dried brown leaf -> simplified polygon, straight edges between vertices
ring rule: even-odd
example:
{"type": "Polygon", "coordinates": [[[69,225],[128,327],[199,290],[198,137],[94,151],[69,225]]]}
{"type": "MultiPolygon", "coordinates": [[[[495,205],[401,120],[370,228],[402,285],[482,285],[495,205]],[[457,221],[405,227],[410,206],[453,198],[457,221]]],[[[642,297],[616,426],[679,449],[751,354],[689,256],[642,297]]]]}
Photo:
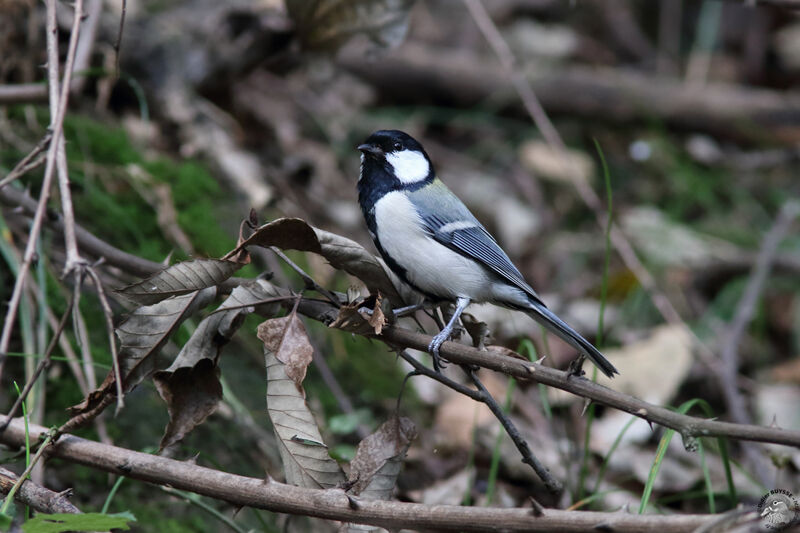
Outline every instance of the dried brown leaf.
{"type": "MultiPolygon", "coordinates": [[[[127,393],[158,368],[157,356],[162,348],[184,320],[211,302],[216,295],[216,287],[210,287],[204,290],[168,299],[153,305],[137,308],[117,327],[116,333],[120,341],[119,357],[120,371],[123,378],[123,391],[127,393]]],[[[115,394],[115,378],[112,371],[106,378],[100,387],[88,395],[83,402],[71,408],[72,415],[76,415],[92,410],[106,394],[115,394]]]]}
{"type": "MultiPolygon", "coordinates": [[[[264,350],[267,373],[267,409],[280,445],[279,449],[283,464],[287,483],[308,488],[332,488],[344,481],[344,476],[338,464],[329,455],[313,415],[306,404],[304,391],[294,378],[289,376],[287,366],[277,357],[277,353],[265,342],[264,350]]],[[[262,338],[262,329],[260,325],[258,337],[262,338]]],[[[273,322],[278,319],[272,319],[265,322],[273,322]]],[[[269,344],[275,345],[271,338],[269,344]]]]}
{"type": "Polygon", "coordinates": [[[219,380],[219,368],[212,359],[202,359],[192,366],[182,366],[173,371],[155,374],[153,379],[160,396],[165,401],[170,418],[159,446],[159,451],[169,447],[180,441],[193,429],[215,411],[222,397],[222,386],[219,380]]]}
{"type": "Polygon", "coordinates": [[[382,297],[379,295],[372,295],[365,299],[359,298],[349,304],[345,305],[340,308],[336,319],[328,327],[335,328],[363,335],[375,334],[378,335],[381,333],[386,321],[382,308],[382,297]],[[371,313],[365,311],[369,309],[371,313]]]}
{"type": "Polygon", "coordinates": [[[484,322],[478,320],[472,315],[468,313],[462,313],[461,318],[462,323],[467,332],[470,336],[474,347],[482,350],[486,349],[485,343],[490,334],[489,326],[484,322]]]}
{"type": "Polygon", "coordinates": [[[354,483],[350,491],[366,499],[388,500],[391,496],[406,453],[411,443],[417,436],[416,428],[410,419],[403,417],[393,417],[383,424],[377,431],[363,439],[359,445],[355,456],[350,465],[351,469],[349,481],[354,483]]]}
{"type": "Polygon", "coordinates": [[[285,317],[266,320],[258,326],[257,337],[264,342],[265,349],[275,354],[276,358],[286,366],[286,375],[294,381],[298,389],[302,389],[302,383],[305,377],[308,366],[312,360],[313,354],[313,348],[308,338],[304,325],[295,312],[285,317]]]}
{"type": "Polygon", "coordinates": [[[170,297],[183,295],[217,285],[223,282],[244,265],[243,264],[225,260],[213,259],[199,259],[177,263],[161,271],[146,279],[123,288],[116,291],[120,294],[141,305],[151,305],[170,297]]]}
{"type": "Polygon", "coordinates": [[[335,268],[346,272],[361,280],[373,293],[379,292],[385,296],[396,306],[409,305],[421,301],[421,296],[401,280],[378,258],[354,241],[326,231],[314,228],[301,219],[293,218],[282,218],[259,227],[241,246],[259,245],[264,247],[275,246],[284,249],[291,249],[316,253],[322,255],[335,268]]]}
{"type": "MultiPolygon", "coordinates": [[[[247,315],[255,310],[253,305],[279,294],[273,285],[264,280],[253,280],[235,288],[215,312],[203,319],[170,367],[153,375],[153,380],[159,393],[167,404],[170,420],[166,428],[160,444],[162,450],[180,441],[188,433],[213,413],[222,397],[222,387],[219,381],[217,362],[223,348],[239,328],[247,315]]],[[[279,304],[275,302],[267,312],[275,312],[279,304]]]]}

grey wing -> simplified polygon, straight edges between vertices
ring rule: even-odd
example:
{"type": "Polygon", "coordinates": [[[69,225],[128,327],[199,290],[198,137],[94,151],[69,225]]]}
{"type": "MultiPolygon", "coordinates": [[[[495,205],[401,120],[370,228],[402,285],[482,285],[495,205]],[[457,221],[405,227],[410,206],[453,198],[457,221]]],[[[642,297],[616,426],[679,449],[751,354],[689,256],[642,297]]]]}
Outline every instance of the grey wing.
{"type": "MultiPolygon", "coordinates": [[[[544,304],[533,289],[527,283],[521,274],[492,236],[457,197],[449,191],[446,199],[440,198],[436,205],[429,205],[419,211],[424,224],[435,240],[455,251],[478,261],[526,293],[538,303],[544,306],[544,304]]],[[[427,203],[424,199],[411,197],[413,203],[427,203]]]]}

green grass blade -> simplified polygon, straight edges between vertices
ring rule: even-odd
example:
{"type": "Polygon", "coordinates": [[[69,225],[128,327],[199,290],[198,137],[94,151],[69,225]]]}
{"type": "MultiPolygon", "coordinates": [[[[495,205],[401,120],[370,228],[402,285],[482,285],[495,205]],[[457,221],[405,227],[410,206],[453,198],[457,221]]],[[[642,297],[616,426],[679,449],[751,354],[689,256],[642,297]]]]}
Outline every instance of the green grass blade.
{"type": "Polygon", "coordinates": [[[625,425],[615,439],[606,455],[600,468],[597,477],[593,491],[593,493],[597,493],[610,461],[610,458],[620,444],[627,431],[638,418],[635,416],[631,416],[630,420],[625,425]]]}
{"type": "MultiPolygon", "coordinates": [[[[504,433],[501,427],[493,449],[489,473],[487,481],[486,500],[486,505],[491,505],[494,497],[497,476],[499,469],[501,446],[504,433]]],[[[514,390],[516,383],[516,379],[509,378],[503,410],[506,414],[509,412],[514,390]]]]}

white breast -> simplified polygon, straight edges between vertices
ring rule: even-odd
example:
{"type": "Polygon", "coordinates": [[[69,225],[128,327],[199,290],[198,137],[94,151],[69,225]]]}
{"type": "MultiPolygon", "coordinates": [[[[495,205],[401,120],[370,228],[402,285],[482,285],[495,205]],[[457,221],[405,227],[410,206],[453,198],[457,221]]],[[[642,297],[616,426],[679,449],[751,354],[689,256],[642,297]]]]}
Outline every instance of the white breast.
{"type": "Polygon", "coordinates": [[[468,297],[474,301],[486,301],[493,300],[491,281],[493,277],[486,268],[440,244],[424,231],[421,220],[414,206],[404,193],[396,191],[387,194],[375,203],[375,214],[379,240],[385,252],[405,270],[411,283],[428,293],[444,298],[468,297]]]}

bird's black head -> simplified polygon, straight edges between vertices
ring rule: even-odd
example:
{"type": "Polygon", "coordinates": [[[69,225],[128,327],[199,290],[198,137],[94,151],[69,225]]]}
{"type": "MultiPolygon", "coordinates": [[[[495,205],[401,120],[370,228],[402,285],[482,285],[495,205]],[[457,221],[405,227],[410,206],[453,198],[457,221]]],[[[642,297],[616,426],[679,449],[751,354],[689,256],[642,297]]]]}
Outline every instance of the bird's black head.
{"type": "Polygon", "coordinates": [[[358,146],[358,149],[367,156],[376,157],[387,154],[400,152],[404,150],[409,150],[419,152],[424,154],[425,152],[421,144],[405,132],[398,130],[379,130],[370,135],[364,143],[358,146]]]}
{"type": "Polygon", "coordinates": [[[370,187],[377,186],[379,182],[394,189],[419,185],[433,179],[434,173],[429,157],[420,143],[404,132],[397,130],[379,130],[370,135],[364,143],[357,147],[362,153],[362,161],[360,182],[366,178],[371,183],[370,187]]]}

